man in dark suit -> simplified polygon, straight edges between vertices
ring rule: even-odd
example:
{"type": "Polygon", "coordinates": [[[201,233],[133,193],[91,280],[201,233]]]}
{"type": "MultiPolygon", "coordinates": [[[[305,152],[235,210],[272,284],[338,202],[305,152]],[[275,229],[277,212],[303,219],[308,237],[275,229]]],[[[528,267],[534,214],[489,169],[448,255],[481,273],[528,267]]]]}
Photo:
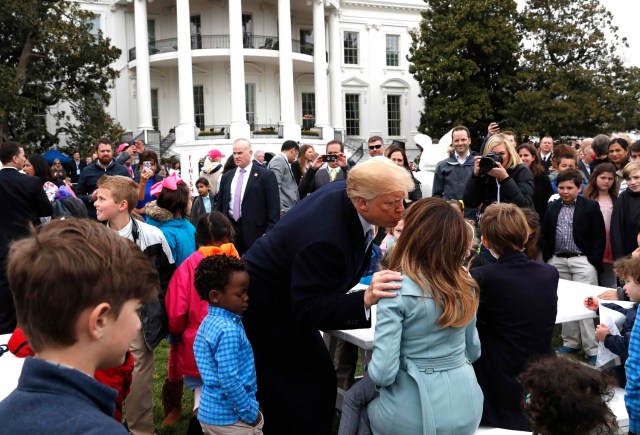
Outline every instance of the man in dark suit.
{"type": "Polygon", "coordinates": [[[80,153],[74,151],[73,158],[66,166],[66,171],[70,178],[72,183],[77,183],[80,176],[81,172],[87,165],[84,159],[80,159],[80,153]]]}
{"type": "MultiPolygon", "coordinates": [[[[542,240],[543,260],[557,268],[561,278],[591,285],[598,285],[598,274],[602,269],[602,261],[606,243],[606,233],[604,220],[598,202],[578,195],[582,180],[580,173],[574,169],[567,169],[559,174],[556,180],[560,198],[549,205],[545,214],[542,230],[542,240]]],[[[595,364],[598,347],[592,321],[588,319],[582,321],[563,323],[562,328],[563,346],[557,350],[564,353],[576,353],[582,348],[591,362],[595,364]]]]}
{"type": "Polygon", "coordinates": [[[324,163],[323,159],[324,155],[318,155],[299,183],[298,187],[300,198],[302,198],[331,182],[346,179],[349,168],[346,157],[344,155],[344,144],[340,141],[334,140],[327,143],[325,155],[332,155],[339,156],[336,161],[329,162],[323,167],[324,163]]]}
{"type": "Polygon", "coordinates": [[[322,188],[293,208],[272,231],[258,240],[244,256],[251,279],[249,290],[250,304],[243,318],[246,332],[254,351],[258,383],[258,400],[265,412],[264,434],[331,434],[337,386],[335,369],[318,330],[356,329],[370,326],[368,311],[382,297],[395,296],[386,290],[399,288],[400,278],[400,273],[388,271],[376,272],[367,290],[346,294],[358,282],[370,259],[374,224],[393,228],[401,218],[404,211],[402,200],[414,184],[408,173],[385,158],[376,157],[351,169],[347,182],[337,181],[322,188]]]}
{"type": "Polygon", "coordinates": [[[482,347],[482,355],[474,364],[477,380],[484,393],[482,424],[499,428],[531,431],[530,424],[520,406],[523,394],[522,386],[517,378],[525,369],[527,364],[538,358],[555,355],[551,344],[557,311],[557,288],[560,274],[554,267],[530,259],[522,252],[529,235],[525,214],[515,204],[501,203],[487,206],[480,224],[483,245],[497,257],[496,263],[470,269],[471,275],[478,281],[480,300],[476,325],[482,347]]]}
{"type": "Polygon", "coordinates": [[[2,204],[2,211],[0,215],[0,334],[12,333],[16,326],[16,319],[13,301],[6,276],[6,262],[10,243],[28,235],[30,224],[36,225],[40,224],[39,217],[49,216],[53,213],[52,206],[44,191],[40,180],[36,177],[31,177],[19,172],[23,167],[26,160],[23,148],[17,142],[5,142],[0,147],[0,157],[3,167],[0,171],[0,204],[2,204]]]}
{"type": "Polygon", "coordinates": [[[230,218],[235,230],[235,245],[240,255],[244,254],[254,242],[274,227],[280,216],[280,201],[278,185],[273,172],[253,161],[251,143],[245,139],[237,139],[233,145],[233,157],[237,168],[222,175],[216,205],[216,209],[230,218]]]}
{"type": "Polygon", "coordinates": [[[541,139],[539,146],[539,148],[541,163],[545,169],[546,172],[549,173],[551,169],[553,160],[553,138],[550,136],[546,136],[541,139]]]}

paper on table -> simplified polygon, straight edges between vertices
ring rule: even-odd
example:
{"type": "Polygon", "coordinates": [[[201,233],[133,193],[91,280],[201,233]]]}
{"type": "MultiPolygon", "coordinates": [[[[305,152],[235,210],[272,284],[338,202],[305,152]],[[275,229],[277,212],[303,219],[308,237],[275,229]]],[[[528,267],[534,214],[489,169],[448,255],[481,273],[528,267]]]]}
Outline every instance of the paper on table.
{"type": "MultiPolygon", "coordinates": [[[[600,323],[606,325],[609,329],[611,335],[620,335],[619,327],[616,325],[621,324],[620,321],[624,322],[625,316],[619,312],[608,308],[600,304],[599,307],[600,323]]],[[[598,350],[596,367],[601,367],[617,357],[618,356],[604,347],[604,341],[598,343],[598,350]]]]}

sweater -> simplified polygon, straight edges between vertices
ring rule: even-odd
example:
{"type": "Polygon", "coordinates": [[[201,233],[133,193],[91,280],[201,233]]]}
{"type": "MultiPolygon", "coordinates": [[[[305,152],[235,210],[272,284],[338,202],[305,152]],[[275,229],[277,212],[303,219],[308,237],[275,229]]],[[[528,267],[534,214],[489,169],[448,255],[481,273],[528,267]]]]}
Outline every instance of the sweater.
{"type": "Polygon", "coordinates": [[[114,405],[117,395],[116,391],[102,384],[90,376],[76,369],[35,358],[30,357],[25,360],[17,388],[0,403],[0,434],[36,434],[40,433],[57,434],[119,434],[124,435],[128,433],[123,425],[113,419],[114,405]]]}
{"type": "Polygon", "coordinates": [[[638,247],[637,240],[637,235],[639,231],[640,215],[640,194],[627,189],[619,195],[614,205],[611,219],[610,230],[610,235],[611,247],[614,259],[620,258],[630,254],[638,247]]]}

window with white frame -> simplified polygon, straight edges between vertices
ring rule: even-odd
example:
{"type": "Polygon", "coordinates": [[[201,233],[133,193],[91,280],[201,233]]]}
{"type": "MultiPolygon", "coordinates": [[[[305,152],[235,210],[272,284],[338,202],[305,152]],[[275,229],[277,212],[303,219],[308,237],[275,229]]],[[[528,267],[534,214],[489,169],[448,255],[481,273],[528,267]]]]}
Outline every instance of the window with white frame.
{"type": "Polygon", "coordinates": [[[399,35],[386,35],[386,66],[393,66],[395,67],[399,66],[399,39],[400,39],[399,35]]]}
{"type": "Polygon", "coordinates": [[[194,118],[196,126],[201,130],[204,130],[205,126],[204,103],[204,98],[203,85],[193,86],[194,108],[194,118]]]}
{"type": "Polygon", "coordinates": [[[387,95],[387,118],[388,136],[401,136],[401,112],[400,108],[401,96],[399,95],[387,95]]]}
{"type": "Polygon", "coordinates": [[[302,105],[302,126],[303,130],[308,130],[312,128],[315,124],[315,93],[311,93],[303,92],[301,95],[302,105]]]}
{"type": "Polygon", "coordinates": [[[360,94],[345,94],[345,113],[346,135],[349,136],[360,136],[360,94]]]}
{"type": "Polygon", "coordinates": [[[352,64],[356,65],[359,63],[358,58],[359,33],[357,32],[345,31],[343,39],[344,43],[344,64],[352,64]]]}
{"type": "Polygon", "coordinates": [[[202,49],[201,19],[201,15],[194,15],[190,17],[190,23],[191,45],[191,49],[202,49]]]}

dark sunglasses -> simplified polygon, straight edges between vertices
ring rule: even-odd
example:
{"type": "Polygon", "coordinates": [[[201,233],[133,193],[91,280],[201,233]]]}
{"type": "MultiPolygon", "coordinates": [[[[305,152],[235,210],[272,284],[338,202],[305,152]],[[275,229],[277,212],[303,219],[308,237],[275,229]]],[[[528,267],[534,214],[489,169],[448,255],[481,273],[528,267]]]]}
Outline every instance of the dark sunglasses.
{"type": "Polygon", "coordinates": [[[383,146],[379,144],[377,145],[368,146],[369,150],[378,149],[382,147],[383,146]]]}

